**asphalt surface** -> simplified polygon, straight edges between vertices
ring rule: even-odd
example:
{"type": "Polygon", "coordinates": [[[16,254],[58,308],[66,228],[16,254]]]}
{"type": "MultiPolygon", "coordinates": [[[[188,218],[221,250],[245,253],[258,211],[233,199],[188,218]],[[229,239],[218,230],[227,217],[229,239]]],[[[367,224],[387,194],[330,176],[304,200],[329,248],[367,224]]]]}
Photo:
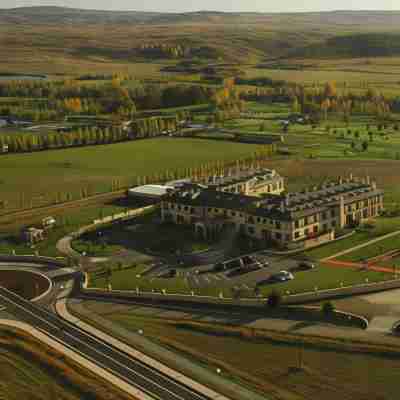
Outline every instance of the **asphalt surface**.
{"type": "Polygon", "coordinates": [[[137,360],[133,359],[117,349],[108,345],[83,331],[42,307],[34,304],[9,291],[4,288],[0,287],[0,308],[5,307],[8,312],[16,316],[21,320],[42,331],[68,346],[88,359],[104,367],[117,376],[151,396],[161,400],[206,400],[210,398],[203,395],[168,377],[137,360]]]}

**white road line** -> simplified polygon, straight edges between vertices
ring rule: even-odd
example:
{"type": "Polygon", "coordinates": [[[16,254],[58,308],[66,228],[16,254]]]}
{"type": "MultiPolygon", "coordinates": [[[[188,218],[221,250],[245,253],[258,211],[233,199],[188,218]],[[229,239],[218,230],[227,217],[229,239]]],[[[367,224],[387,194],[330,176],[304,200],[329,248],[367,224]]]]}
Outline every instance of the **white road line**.
{"type": "Polygon", "coordinates": [[[0,306],[0,312],[6,310],[6,307],[4,306],[0,306]]]}
{"type": "Polygon", "coordinates": [[[213,275],[214,279],[219,280],[223,279],[218,275],[213,275]]]}

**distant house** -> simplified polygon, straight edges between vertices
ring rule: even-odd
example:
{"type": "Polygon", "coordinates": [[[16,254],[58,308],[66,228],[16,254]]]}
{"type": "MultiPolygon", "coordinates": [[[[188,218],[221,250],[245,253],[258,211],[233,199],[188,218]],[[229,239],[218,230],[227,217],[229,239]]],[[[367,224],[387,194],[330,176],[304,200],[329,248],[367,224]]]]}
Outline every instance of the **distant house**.
{"type": "Polygon", "coordinates": [[[34,244],[36,243],[44,240],[44,230],[42,229],[38,229],[34,227],[29,227],[22,230],[22,238],[26,243],[30,244],[34,244]]]}
{"type": "Polygon", "coordinates": [[[131,198],[150,200],[161,200],[162,196],[166,195],[170,191],[174,190],[173,186],[158,185],[150,184],[149,185],[145,185],[134,188],[128,189],[128,197],[131,198]]]}

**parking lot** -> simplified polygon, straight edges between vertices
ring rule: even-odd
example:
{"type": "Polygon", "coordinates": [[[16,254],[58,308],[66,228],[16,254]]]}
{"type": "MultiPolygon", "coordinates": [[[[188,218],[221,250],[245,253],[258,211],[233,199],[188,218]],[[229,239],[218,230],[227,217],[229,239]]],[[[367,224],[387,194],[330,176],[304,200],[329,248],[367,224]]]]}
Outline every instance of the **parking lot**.
{"type": "Polygon", "coordinates": [[[248,272],[244,269],[240,270],[236,269],[230,270],[215,271],[214,265],[186,268],[176,268],[177,275],[183,277],[189,287],[193,289],[204,288],[208,287],[229,288],[233,287],[245,290],[254,290],[259,285],[274,285],[270,277],[284,270],[292,273],[296,280],[296,273],[299,268],[299,259],[286,257],[265,255],[259,253],[252,256],[262,265],[256,270],[248,272]]]}

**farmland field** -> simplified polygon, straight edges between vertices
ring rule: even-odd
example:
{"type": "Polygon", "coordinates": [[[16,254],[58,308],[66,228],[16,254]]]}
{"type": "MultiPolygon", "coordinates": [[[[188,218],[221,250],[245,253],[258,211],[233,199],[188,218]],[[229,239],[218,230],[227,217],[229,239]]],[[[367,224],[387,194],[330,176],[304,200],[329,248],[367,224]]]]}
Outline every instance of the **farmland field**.
{"type": "Polygon", "coordinates": [[[111,390],[109,386],[86,370],[77,365],[66,357],[60,357],[59,353],[23,333],[3,327],[0,331],[0,375],[1,379],[0,392],[0,399],[15,400],[25,399],[44,400],[54,399],[61,400],[74,400],[91,398],[113,400],[123,400],[127,398],[122,392],[111,390]]]}
{"type": "Polygon", "coordinates": [[[164,138],[121,143],[112,145],[79,148],[18,155],[6,155],[0,157],[0,200],[9,202],[7,208],[19,208],[22,201],[28,207],[32,198],[37,203],[56,197],[58,193],[70,192],[75,198],[83,187],[88,188],[91,194],[110,191],[113,180],[119,180],[122,186],[137,184],[137,177],[149,176],[169,170],[183,169],[214,161],[232,161],[250,156],[260,147],[250,144],[228,143],[195,139],[164,138]]]}
{"type": "MultiPolygon", "coordinates": [[[[304,370],[296,372],[294,368],[298,362],[300,337],[293,337],[266,332],[266,338],[252,338],[251,330],[245,331],[246,327],[239,327],[236,334],[220,334],[218,326],[200,322],[191,323],[190,316],[186,321],[174,320],[173,313],[169,313],[170,318],[156,317],[144,314],[136,307],[123,306],[119,305],[114,311],[111,305],[109,311],[101,309],[101,316],[133,332],[143,329],[147,338],[197,362],[206,367],[214,369],[219,367],[226,378],[238,381],[268,395],[271,400],[280,399],[296,400],[313,398],[316,393],[324,393],[324,399],[331,400],[341,398],[345,400],[378,399],[393,400],[397,398],[397,382],[400,376],[397,352],[390,356],[384,354],[348,351],[341,349],[340,345],[327,348],[315,338],[303,345],[303,356],[304,370]]],[[[96,304],[89,302],[87,307],[93,314],[94,318],[99,309],[96,304]]]]}

